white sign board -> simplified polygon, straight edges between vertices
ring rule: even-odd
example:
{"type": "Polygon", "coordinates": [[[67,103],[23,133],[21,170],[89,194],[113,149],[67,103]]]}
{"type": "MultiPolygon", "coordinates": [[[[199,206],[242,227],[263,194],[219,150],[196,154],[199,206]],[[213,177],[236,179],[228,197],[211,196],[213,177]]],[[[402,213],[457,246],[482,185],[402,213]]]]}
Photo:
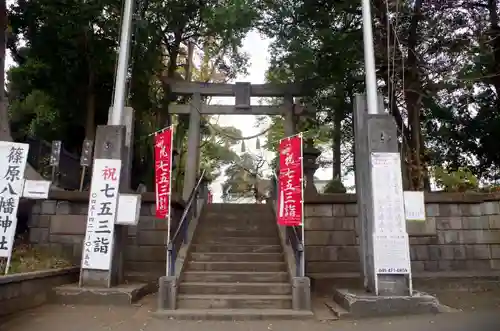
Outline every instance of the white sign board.
{"type": "Polygon", "coordinates": [[[11,255],[15,234],[17,223],[17,212],[20,198],[23,192],[24,178],[24,173],[26,166],[28,155],[29,145],[10,142],[0,141],[0,257],[8,257],[11,255]]]}
{"type": "Polygon", "coordinates": [[[425,221],[426,217],[425,212],[424,191],[404,191],[404,200],[405,216],[406,220],[413,221],[425,221]]]}
{"type": "Polygon", "coordinates": [[[140,216],[141,200],[141,195],[137,194],[120,194],[118,202],[118,209],[117,213],[116,224],[127,225],[137,225],[140,216]]]}
{"type": "Polygon", "coordinates": [[[371,167],[372,189],[374,216],[374,232],[382,234],[391,234],[406,233],[406,224],[404,210],[404,203],[402,181],[400,158],[399,153],[371,153],[371,167]]]}
{"type": "Polygon", "coordinates": [[[119,186],[121,167],[121,160],[117,159],[95,159],[94,161],[89,202],[88,217],[82,257],[82,268],[86,269],[109,270],[111,265],[114,233],[114,227],[117,211],[119,192],[119,186]]]}
{"type": "Polygon", "coordinates": [[[374,239],[374,260],[376,274],[411,274],[411,265],[408,234],[404,233],[399,234],[374,234],[373,241],[374,239]]]}
{"type": "Polygon", "coordinates": [[[40,180],[25,180],[24,184],[23,193],[23,197],[31,199],[48,199],[49,192],[51,183],[50,181],[40,180]]]}

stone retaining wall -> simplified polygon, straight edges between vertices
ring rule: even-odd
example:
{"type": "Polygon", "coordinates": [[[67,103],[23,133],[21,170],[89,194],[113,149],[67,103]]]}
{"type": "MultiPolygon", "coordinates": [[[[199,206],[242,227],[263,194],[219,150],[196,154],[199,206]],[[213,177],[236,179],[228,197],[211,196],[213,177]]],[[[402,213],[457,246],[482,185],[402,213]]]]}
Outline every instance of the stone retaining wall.
{"type": "Polygon", "coordinates": [[[53,287],[66,284],[77,282],[80,268],[77,267],[40,271],[4,276],[0,276],[0,316],[4,316],[41,305],[49,299],[53,287]]]}
{"type": "MultiPolygon", "coordinates": [[[[30,242],[42,246],[48,246],[70,256],[74,262],[80,264],[82,251],[82,245],[85,233],[88,207],[88,192],[52,191],[48,200],[36,203],[33,209],[33,213],[29,224],[30,228],[30,242]]],[[[166,244],[166,221],[154,218],[155,208],[155,194],[145,193],[142,196],[142,204],[139,222],[137,226],[127,226],[128,237],[125,255],[125,274],[130,276],[136,274],[153,280],[164,274],[165,270],[166,244]]],[[[174,229],[183,212],[184,203],[174,197],[172,204],[172,225],[174,229]]]]}
{"type": "MultiPolygon", "coordinates": [[[[471,271],[471,272],[488,274],[495,270],[500,271],[500,194],[475,194],[431,193],[426,195],[426,221],[407,221],[407,228],[410,238],[412,266],[413,273],[471,271]]],[[[341,273],[355,273],[360,271],[359,246],[360,225],[357,216],[358,212],[355,195],[343,194],[320,195],[306,202],[305,220],[306,264],[307,273],[312,277],[322,277],[335,276],[341,273]]]]}

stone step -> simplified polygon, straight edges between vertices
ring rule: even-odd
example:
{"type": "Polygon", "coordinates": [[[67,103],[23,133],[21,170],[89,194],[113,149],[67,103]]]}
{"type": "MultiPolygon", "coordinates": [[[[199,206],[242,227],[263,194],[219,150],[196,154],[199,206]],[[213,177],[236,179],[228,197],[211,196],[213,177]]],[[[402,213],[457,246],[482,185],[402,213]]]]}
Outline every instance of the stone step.
{"type": "Polygon", "coordinates": [[[236,253],[232,252],[222,253],[195,253],[197,252],[191,254],[190,260],[199,262],[206,261],[223,262],[221,261],[234,262],[239,262],[237,261],[246,262],[280,262],[284,261],[283,254],[279,253],[236,253]]]}
{"type": "Polygon", "coordinates": [[[223,253],[227,252],[242,253],[282,253],[282,248],[279,244],[269,245],[261,245],[257,246],[253,245],[233,245],[223,244],[219,245],[215,244],[209,244],[203,243],[197,244],[193,243],[191,247],[193,252],[219,252],[223,253]]]}
{"type": "Polygon", "coordinates": [[[210,237],[204,238],[197,236],[195,236],[193,243],[198,244],[203,244],[222,245],[226,244],[241,245],[253,245],[257,246],[264,245],[277,245],[281,244],[277,235],[270,237],[214,237],[216,238],[210,237]]]}
{"type": "Polygon", "coordinates": [[[236,271],[231,272],[223,271],[185,271],[182,277],[182,281],[189,282],[243,282],[241,283],[257,282],[276,283],[289,281],[289,277],[287,272],[253,272],[249,273],[245,271],[238,272],[236,271]]]}
{"type": "Polygon", "coordinates": [[[178,297],[177,307],[180,309],[257,309],[292,309],[292,295],[196,295],[180,294],[178,297]]]}
{"type": "Polygon", "coordinates": [[[286,295],[291,294],[291,285],[287,283],[237,283],[233,282],[225,283],[190,282],[181,282],[179,289],[179,293],[184,294],[203,294],[224,295],[228,294],[249,295],[286,295]]]}
{"type": "Polygon", "coordinates": [[[273,320],[302,320],[315,318],[312,311],[303,311],[288,309],[177,309],[175,310],[162,310],[154,312],[153,316],[157,318],[162,318],[182,320],[194,320],[198,321],[203,320],[226,321],[273,320]]]}
{"type": "Polygon", "coordinates": [[[261,272],[286,271],[286,266],[284,262],[195,262],[189,261],[187,266],[187,270],[192,271],[225,271],[229,272],[234,271],[261,272]]]}
{"type": "Polygon", "coordinates": [[[276,228],[261,229],[226,229],[228,228],[220,229],[215,229],[209,228],[211,229],[202,229],[197,233],[197,237],[206,238],[229,237],[274,237],[278,236],[276,228]]]}

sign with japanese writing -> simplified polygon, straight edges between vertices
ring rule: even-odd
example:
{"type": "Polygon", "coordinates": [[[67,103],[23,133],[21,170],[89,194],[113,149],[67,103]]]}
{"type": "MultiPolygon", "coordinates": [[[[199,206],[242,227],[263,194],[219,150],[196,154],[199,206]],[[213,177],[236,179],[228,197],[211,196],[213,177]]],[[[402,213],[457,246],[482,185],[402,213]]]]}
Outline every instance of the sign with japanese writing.
{"type": "Polygon", "coordinates": [[[156,218],[168,218],[170,211],[171,180],[172,160],[173,131],[173,127],[169,127],[155,135],[155,144],[154,148],[155,158],[155,180],[156,202],[156,218]]]}
{"type": "Polygon", "coordinates": [[[17,211],[20,198],[23,192],[24,178],[23,179],[28,156],[29,145],[10,142],[0,141],[0,257],[8,257],[11,255],[17,223],[17,211]]]}
{"type": "Polygon", "coordinates": [[[121,167],[121,160],[117,159],[95,159],[93,167],[86,232],[84,243],[82,258],[82,268],[86,269],[109,270],[111,265],[114,227],[117,211],[119,192],[119,186],[121,167]]]}
{"type": "Polygon", "coordinates": [[[279,164],[278,187],[278,198],[277,207],[278,215],[277,220],[279,225],[292,226],[298,226],[302,225],[303,215],[303,178],[302,155],[302,138],[299,134],[288,138],[282,139],[279,146],[279,164]]]}

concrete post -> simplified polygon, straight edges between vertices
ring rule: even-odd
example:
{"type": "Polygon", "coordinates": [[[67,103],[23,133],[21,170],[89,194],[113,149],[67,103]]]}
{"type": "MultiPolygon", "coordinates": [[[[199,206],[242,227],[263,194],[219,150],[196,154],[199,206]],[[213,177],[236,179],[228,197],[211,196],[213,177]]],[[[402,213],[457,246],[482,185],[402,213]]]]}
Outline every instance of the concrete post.
{"type": "Polygon", "coordinates": [[[187,157],[185,163],[185,170],[183,192],[183,198],[186,202],[196,184],[200,154],[200,142],[201,136],[200,132],[201,118],[200,111],[202,106],[201,99],[201,95],[198,93],[194,93],[192,99],[188,135],[187,157]]]}
{"type": "Polygon", "coordinates": [[[385,234],[405,234],[407,239],[404,216],[404,209],[402,205],[393,201],[402,201],[403,197],[402,185],[396,185],[397,178],[401,179],[401,166],[397,167],[391,166],[386,169],[394,179],[394,183],[388,178],[386,179],[387,187],[373,187],[372,169],[373,153],[398,153],[397,128],[392,115],[382,112],[383,107],[377,107],[381,113],[368,115],[364,96],[357,95],[356,100],[354,121],[355,131],[355,153],[356,187],[358,210],[362,231],[360,252],[362,261],[365,287],[371,292],[384,296],[405,296],[410,295],[411,281],[405,274],[395,274],[377,273],[375,262],[383,257],[386,252],[375,250],[378,244],[376,235],[385,234]],[[391,189],[384,204],[389,204],[395,218],[399,217],[398,222],[402,225],[398,228],[389,227],[388,222],[379,220],[387,215],[376,215],[375,210],[380,202],[375,200],[374,189],[384,193],[391,189]]]}
{"type": "MultiPolygon", "coordinates": [[[[82,269],[80,276],[80,286],[105,287],[111,287],[117,285],[123,278],[123,248],[124,239],[122,235],[123,231],[120,226],[115,225],[113,245],[116,247],[111,248],[114,253],[110,270],[102,270],[82,269]]],[[[125,151],[125,137],[126,133],[125,126],[117,126],[108,125],[104,126],[98,126],[97,129],[95,144],[95,158],[100,159],[120,159],[123,161],[126,156],[125,151]]],[[[120,186],[123,185],[121,181],[120,186]]]]}

